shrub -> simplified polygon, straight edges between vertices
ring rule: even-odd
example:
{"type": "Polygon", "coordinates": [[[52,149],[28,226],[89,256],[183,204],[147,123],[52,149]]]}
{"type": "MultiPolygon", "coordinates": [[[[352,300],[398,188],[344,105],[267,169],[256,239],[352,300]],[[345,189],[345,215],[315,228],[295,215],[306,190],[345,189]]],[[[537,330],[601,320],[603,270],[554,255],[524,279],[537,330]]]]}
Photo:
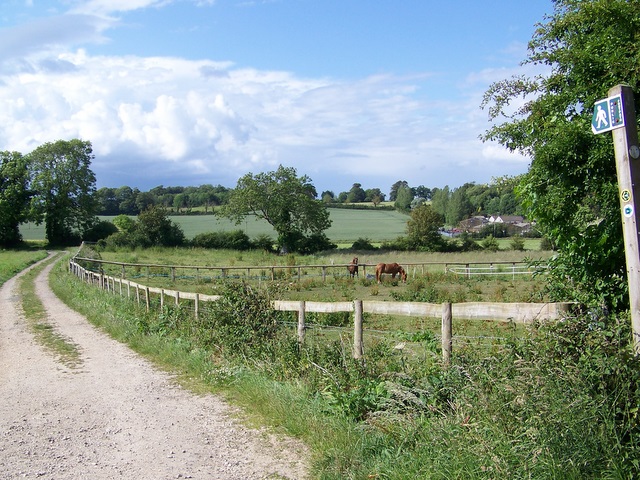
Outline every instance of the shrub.
{"type": "Polygon", "coordinates": [[[377,247],[373,246],[371,242],[368,238],[359,238],[353,243],[351,248],[354,250],[377,250],[377,247]]]}
{"type": "Polygon", "coordinates": [[[512,250],[517,251],[524,251],[525,249],[524,247],[525,243],[523,238],[519,236],[513,236],[510,242],[510,246],[512,250]]]}
{"type": "Polygon", "coordinates": [[[490,251],[495,252],[499,250],[499,245],[497,240],[491,235],[490,235],[484,239],[481,244],[484,249],[490,251]]]}
{"type": "Polygon", "coordinates": [[[105,239],[114,233],[118,232],[118,228],[112,223],[108,221],[100,221],[94,226],[90,229],[84,232],[83,237],[83,241],[93,242],[97,242],[100,240],[105,239]]]}
{"type": "Polygon", "coordinates": [[[253,246],[247,234],[241,230],[236,230],[232,231],[207,232],[199,234],[194,237],[191,243],[194,247],[213,249],[249,250],[253,246]]]}

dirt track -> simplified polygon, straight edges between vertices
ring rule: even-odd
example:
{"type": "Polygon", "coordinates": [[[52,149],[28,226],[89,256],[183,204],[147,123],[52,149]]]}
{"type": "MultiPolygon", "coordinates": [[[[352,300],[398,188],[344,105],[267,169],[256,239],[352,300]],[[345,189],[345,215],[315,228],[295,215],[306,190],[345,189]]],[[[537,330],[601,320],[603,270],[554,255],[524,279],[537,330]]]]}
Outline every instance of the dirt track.
{"type": "Polygon", "coordinates": [[[298,442],[247,428],[234,419],[234,410],[215,396],[197,396],[177,386],[169,375],[156,369],[125,346],[113,340],[89,324],[84,317],[69,309],[52,293],[47,284],[48,267],[36,280],[36,290],[47,310],[48,322],[81,349],[81,364],[75,368],[66,367],[35,341],[22,316],[14,277],[0,289],[0,479],[36,478],[45,479],[208,479],[300,479],[306,477],[305,448],[298,442]]]}

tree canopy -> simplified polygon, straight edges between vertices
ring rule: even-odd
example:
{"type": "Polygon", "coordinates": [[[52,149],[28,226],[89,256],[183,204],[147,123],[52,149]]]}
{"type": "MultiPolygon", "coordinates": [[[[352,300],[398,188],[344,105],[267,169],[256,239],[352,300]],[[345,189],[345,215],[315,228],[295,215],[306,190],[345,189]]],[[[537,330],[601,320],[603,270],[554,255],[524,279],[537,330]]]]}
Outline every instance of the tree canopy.
{"type": "Polygon", "coordinates": [[[487,140],[496,140],[510,149],[531,156],[531,164],[518,189],[529,218],[537,220],[538,228],[560,249],[552,270],[552,286],[558,297],[603,304],[616,308],[626,308],[625,264],[614,155],[611,134],[593,136],[590,126],[594,102],[607,96],[608,89],[619,84],[628,84],[637,92],[640,81],[640,0],[554,0],[554,13],[538,26],[529,44],[529,55],[523,64],[536,66],[542,73],[531,78],[519,76],[493,84],[485,95],[483,105],[489,108],[490,118],[497,122],[483,137],[487,140]]]}
{"type": "Polygon", "coordinates": [[[37,222],[45,222],[46,237],[49,243],[59,245],[77,243],[84,232],[91,228],[97,221],[96,215],[97,207],[95,195],[95,175],[89,167],[93,158],[91,142],[76,139],[68,141],[60,140],[54,143],[43,144],[28,155],[28,163],[31,173],[31,186],[33,193],[31,205],[31,217],[37,222]]]}
{"type": "Polygon", "coordinates": [[[0,245],[9,247],[18,245],[22,240],[19,228],[20,224],[28,219],[28,208],[31,195],[29,188],[30,183],[26,159],[19,152],[0,152],[0,245]]]}
{"type": "Polygon", "coordinates": [[[316,242],[319,251],[330,245],[323,232],[331,226],[328,210],[322,201],[316,199],[317,194],[310,178],[305,175],[298,177],[295,168],[281,166],[276,171],[256,174],[249,173],[239,179],[236,187],[229,196],[228,203],[221,207],[218,214],[233,219],[239,224],[249,215],[265,220],[272,226],[278,235],[278,246],[285,251],[306,251],[310,242],[316,242]]]}

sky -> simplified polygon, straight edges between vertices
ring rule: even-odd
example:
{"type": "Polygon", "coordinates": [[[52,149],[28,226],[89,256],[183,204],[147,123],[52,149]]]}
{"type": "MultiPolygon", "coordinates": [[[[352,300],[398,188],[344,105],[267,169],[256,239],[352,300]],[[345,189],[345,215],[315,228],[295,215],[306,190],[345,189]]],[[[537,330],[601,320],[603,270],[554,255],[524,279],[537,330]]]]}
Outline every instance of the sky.
{"type": "Polygon", "coordinates": [[[410,186],[456,188],[468,182],[489,183],[494,178],[525,173],[531,160],[479,138],[491,126],[487,110],[481,108],[483,94],[492,83],[518,75],[533,76],[535,67],[521,65],[536,25],[554,12],[551,0],[5,0],[0,5],[0,149],[27,154],[44,143],[77,138],[91,142],[95,156],[91,164],[98,188],[128,186],[146,191],[154,187],[216,185],[233,188],[242,175],[274,171],[281,165],[295,168],[298,176],[308,176],[319,194],[328,189],[337,195],[358,183],[365,189],[380,188],[387,196],[393,183],[406,180],[410,186]]]}

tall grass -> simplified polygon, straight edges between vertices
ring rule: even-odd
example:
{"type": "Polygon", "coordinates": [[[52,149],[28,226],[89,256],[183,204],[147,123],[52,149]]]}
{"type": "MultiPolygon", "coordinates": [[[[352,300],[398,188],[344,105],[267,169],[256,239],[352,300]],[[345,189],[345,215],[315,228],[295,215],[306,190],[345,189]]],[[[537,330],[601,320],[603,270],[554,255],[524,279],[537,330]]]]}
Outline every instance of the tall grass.
{"type": "Polygon", "coordinates": [[[351,359],[349,343],[338,339],[298,346],[287,325],[273,330],[273,313],[263,312],[260,288],[230,284],[224,289],[221,307],[203,311],[198,321],[182,307],[165,306],[160,314],[147,312],[126,300],[81,283],[58,267],[51,281],[57,294],[118,338],[176,372],[198,389],[217,391],[251,411],[253,420],[268,423],[304,439],[313,451],[314,477],[323,479],[408,478],[507,478],[514,479],[547,478],[568,479],[636,478],[640,472],[640,360],[631,353],[628,319],[593,314],[553,325],[535,325],[524,337],[506,335],[499,349],[481,352],[471,349],[456,350],[450,366],[441,365],[437,349],[426,337],[421,355],[414,355],[382,339],[368,345],[363,362],[351,359]]]}

